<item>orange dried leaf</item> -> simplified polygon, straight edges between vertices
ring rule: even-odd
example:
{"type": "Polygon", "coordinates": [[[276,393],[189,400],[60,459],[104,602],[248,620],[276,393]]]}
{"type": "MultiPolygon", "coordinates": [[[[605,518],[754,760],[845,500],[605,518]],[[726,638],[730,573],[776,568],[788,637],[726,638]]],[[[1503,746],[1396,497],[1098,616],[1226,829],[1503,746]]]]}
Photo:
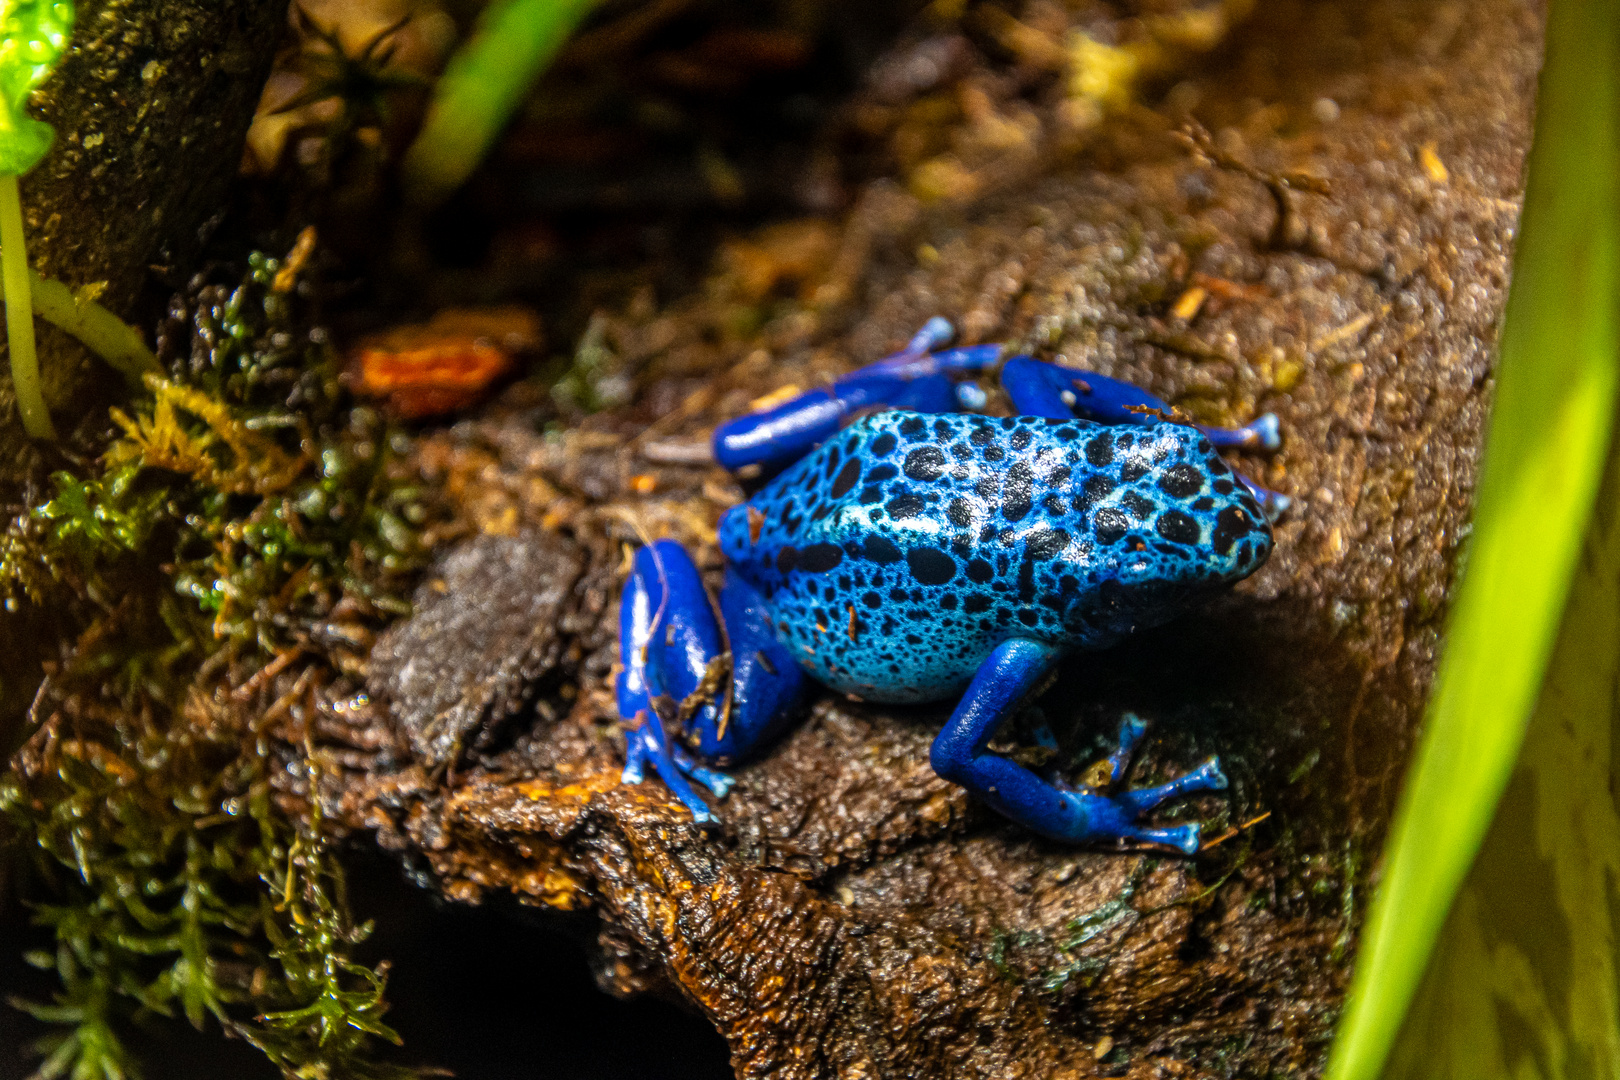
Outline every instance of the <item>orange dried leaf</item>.
{"type": "Polygon", "coordinates": [[[476,403],[494,382],[511,370],[515,353],[534,350],[540,342],[539,319],[526,309],[509,307],[486,309],[451,309],[438,313],[430,322],[399,327],[362,342],[355,350],[351,373],[352,388],[361,396],[385,399],[393,413],[404,419],[417,419],[454,412],[476,403]]]}

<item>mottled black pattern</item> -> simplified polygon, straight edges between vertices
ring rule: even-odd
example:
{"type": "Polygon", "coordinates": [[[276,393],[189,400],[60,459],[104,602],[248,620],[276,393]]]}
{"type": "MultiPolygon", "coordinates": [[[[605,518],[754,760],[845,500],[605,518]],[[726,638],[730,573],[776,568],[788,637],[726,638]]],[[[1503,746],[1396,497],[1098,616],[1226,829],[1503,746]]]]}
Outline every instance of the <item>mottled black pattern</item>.
{"type": "Polygon", "coordinates": [[[731,567],[759,588],[772,609],[779,635],[817,680],[878,702],[934,700],[961,690],[997,643],[1016,636],[1074,648],[1103,648],[1131,630],[1169,618],[1192,591],[1241,579],[1265,561],[1273,541],[1260,509],[1201,434],[1189,426],[1106,427],[1085,421],[888,411],[860,420],[780,475],[750,501],[759,537],[752,540],[747,506],[735,508],[721,521],[720,542],[731,567]]]}

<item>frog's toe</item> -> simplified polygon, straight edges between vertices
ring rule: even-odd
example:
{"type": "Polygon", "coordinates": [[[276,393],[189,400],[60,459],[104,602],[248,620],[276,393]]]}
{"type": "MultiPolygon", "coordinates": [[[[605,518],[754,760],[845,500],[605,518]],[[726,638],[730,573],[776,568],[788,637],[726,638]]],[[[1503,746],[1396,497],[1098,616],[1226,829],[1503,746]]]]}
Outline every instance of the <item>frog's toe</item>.
{"type": "Polygon", "coordinates": [[[1174,848],[1186,855],[1196,854],[1201,844],[1201,826],[1195,823],[1166,828],[1151,828],[1134,830],[1128,838],[1166,846],[1174,848]]]}
{"type": "Polygon", "coordinates": [[[626,735],[626,763],[621,775],[621,783],[632,786],[641,784],[646,778],[648,764],[669,790],[691,813],[695,822],[701,825],[713,824],[718,820],[707,804],[691,787],[663,741],[661,727],[655,728],[656,720],[649,721],[644,714],[638,726],[626,735]]]}
{"type": "Polygon", "coordinates": [[[1048,831],[1048,835],[1081,843],[1123,841],[1169,847],[1187,854],[1195,853],[1200,846],[1201,826],[1195,823],[1160,828],[1137,823],[1140,816],[1153,805],[1151,798],[1159,796],[1160,789],[1139,789],[1111,797],[1082,790],[1066,796],[1072,808],[1072,817],[1065,832],[1048,831]],[[1141,798],[1144,792],[1151,793],[1148,801],[1141,798]]]}
{"type": "Polygon", "coordinates": [[[1267,412],[1254,420],[1246,427],[1255,433],[1261,447],[1269,451],[1274,451],[1280,447],[1280,423],[1275,413],[1267,412]]]}
{"type": "Polygon", "coordinates": [[[1135,816],[1146,812],[1165,802],[1188,794],[1204,791],[1225,789],[1228,785],[1228,780],[1221,769],[1218,757],[1212,756],[1194,770],[1165,784],[1128,790],[1118,796],[1119,801],[1135,816]]]}
{"type": "Polygon", "coordinates": [[[1291,507],[1293,500],[1291,496],[1263,487],[1242,474],[1234,471],[1234,474],[1260,506],[1268,523],[1274,523],[1291,507]]]}
{"type": "Polygon", "coordinates": [[[957,405],[964,411],[975,412],[982,410],[988,405],[989,398],[985,390],[976,383],[970,382],[963,382],[955,385],[954,392],[957,405]]]}
{"type": "Polygon", "coordinates": [[[702,765],[689,754],[678,749],[671,754],[678,769],[688,777],[708,790],[718,798],[724,799],[735,785],[736,781],[733,777],[702,765]]]}
{"type": "Polygon", "coordinates": [[[1268,412],[1239,427],[1226,428],[1203,425],[1197,425],[1214,446],[1274,451],[1280,447],[1280,422],[1274,413],[1268,412]]]}
{"type": "Polygon", "coordinates": [[[1229,782],[1220,765],[1219,758],[1212,755],[1186,778],[1197,786],[1188,790],[1224,790],[1228,788],[1229,782]]]}

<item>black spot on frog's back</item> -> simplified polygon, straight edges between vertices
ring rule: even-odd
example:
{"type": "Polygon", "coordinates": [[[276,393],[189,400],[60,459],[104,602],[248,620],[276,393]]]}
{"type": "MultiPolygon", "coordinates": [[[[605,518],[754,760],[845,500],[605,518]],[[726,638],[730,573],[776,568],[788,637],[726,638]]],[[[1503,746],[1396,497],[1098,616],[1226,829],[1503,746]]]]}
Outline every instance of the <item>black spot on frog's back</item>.
{"type": "Polygon", "coordinates": [[[862,552],[865,559],[880,564],[889,564],[897,562],[902,558],[902,553],[898,547],[886,537],[875,533],[867,536],[864,542],[862,552]]]}
{"type": "Polygon", "coordinates": [[[804,571],[814,573],[824,573],[837,567],[843,561],[843,551],[838,545],[829,543],[816,543],[806,547],[799,553],[798,568],[804,571]]]}
{"type": "Polygon", "coordinates": [[[905,457],[903,469],[908,478],[921,482],[932,482],[938,479],[944,474],[946,467],[946,458],[942,449],[934,445],[924,445],[911,450],[905,457]]]}
{"type": "Polygon", "coordinates": [[[834,480],[830,490],[831,496],[836,499],[843,498],[859,481],[862,470],[860,461],[852,457],[844,466],[834,480]]]}
{"type": "Polygon", "coordinates": [[[912,492],[904,492],[889,500],[884,506],[890,516],[896,520],[901,520],[920,516],[924,511],[926,504],[924,499],[919,495],[912,492]]]}
{"type": "Polygon", "coordinates": [[[1202,490],[1205,480],[1205,473],[1191,463],[1183,462],[1165,471],[1158,484],[1161,489],[1174,498],[1190,498],[1197,495],[1202,490]]]}
{"type": "Polygon", "coordinates": [[[919,547],[908,551],[906,555],[907,563],[912,575],[921,585],[940,585],[948,583],[956,574],[957,568],[955,560],[944,552],[932,547],[919,547]]]}
{"type": "Polygon", "coordinates": [[[1221,511],[1217,516],[1212,538],[1212,546],[1216,553],[1223,556],[1229,554],[1236,543],[1257,529],[1256,520],[1239,506],[1229,506],[1221,511]]]}
{"type": "Polygon", "coordinates": [[[1030,558],[1036,560],[1046,560],[1056,557],[1068,545],[1070,537],[1067,530],[1042,526],[1032,531],[1026,537],[1026,551],[1030,558]]]}
{"type": "Polygon", "coordinates": [[[1130,523],[1124,512],[1115,507],[1105,507],[1097,512],[1094,519],[1094,531],[1098,544],[1111,545],[1121,540],[1130,527],[1130,523]]]}
{"type": "Polygon", "coordinates": [[[1025,461],[1017,461],[1008,469],[1002,495],[1002,515],[1008,522],[1018,522],[1028,515],[1032,507],[1034,488],[1034,476],[1030,467],[1025,461]]]}
{"type": "Polygon", "coordinates": [[[1163,538],[1177,544],[1192,545],[1198,543],[1201,533],[1198,525],[1192,516],[1182,511],[1172,509],[1160,514],[1156,524],[1156,531],[1163,538]]]}

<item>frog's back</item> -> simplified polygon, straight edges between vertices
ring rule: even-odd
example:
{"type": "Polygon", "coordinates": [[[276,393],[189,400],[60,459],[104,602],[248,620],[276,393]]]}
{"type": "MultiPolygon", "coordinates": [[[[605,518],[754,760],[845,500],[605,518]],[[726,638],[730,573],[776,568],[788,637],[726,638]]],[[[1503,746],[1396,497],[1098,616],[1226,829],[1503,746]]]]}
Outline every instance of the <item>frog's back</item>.
{"type": "Polygon", "coordinates": [[[1271,540],[1258,510],[1204,438],[1186,426],[1106,427],[1085,421],[890,411],[859,420],[790,468],[722,520],[720,542],[731,566],[758,587],[771,606],[780,636],[817,678],[838,689],[875,700],[927,701],[959,692],[994,646],[1010,637],[1026,637],[1065,647],[1102,648],[1137,626],[1163,621],[1189,589],[1241,577],[1263,562],[1271,540]]]}

